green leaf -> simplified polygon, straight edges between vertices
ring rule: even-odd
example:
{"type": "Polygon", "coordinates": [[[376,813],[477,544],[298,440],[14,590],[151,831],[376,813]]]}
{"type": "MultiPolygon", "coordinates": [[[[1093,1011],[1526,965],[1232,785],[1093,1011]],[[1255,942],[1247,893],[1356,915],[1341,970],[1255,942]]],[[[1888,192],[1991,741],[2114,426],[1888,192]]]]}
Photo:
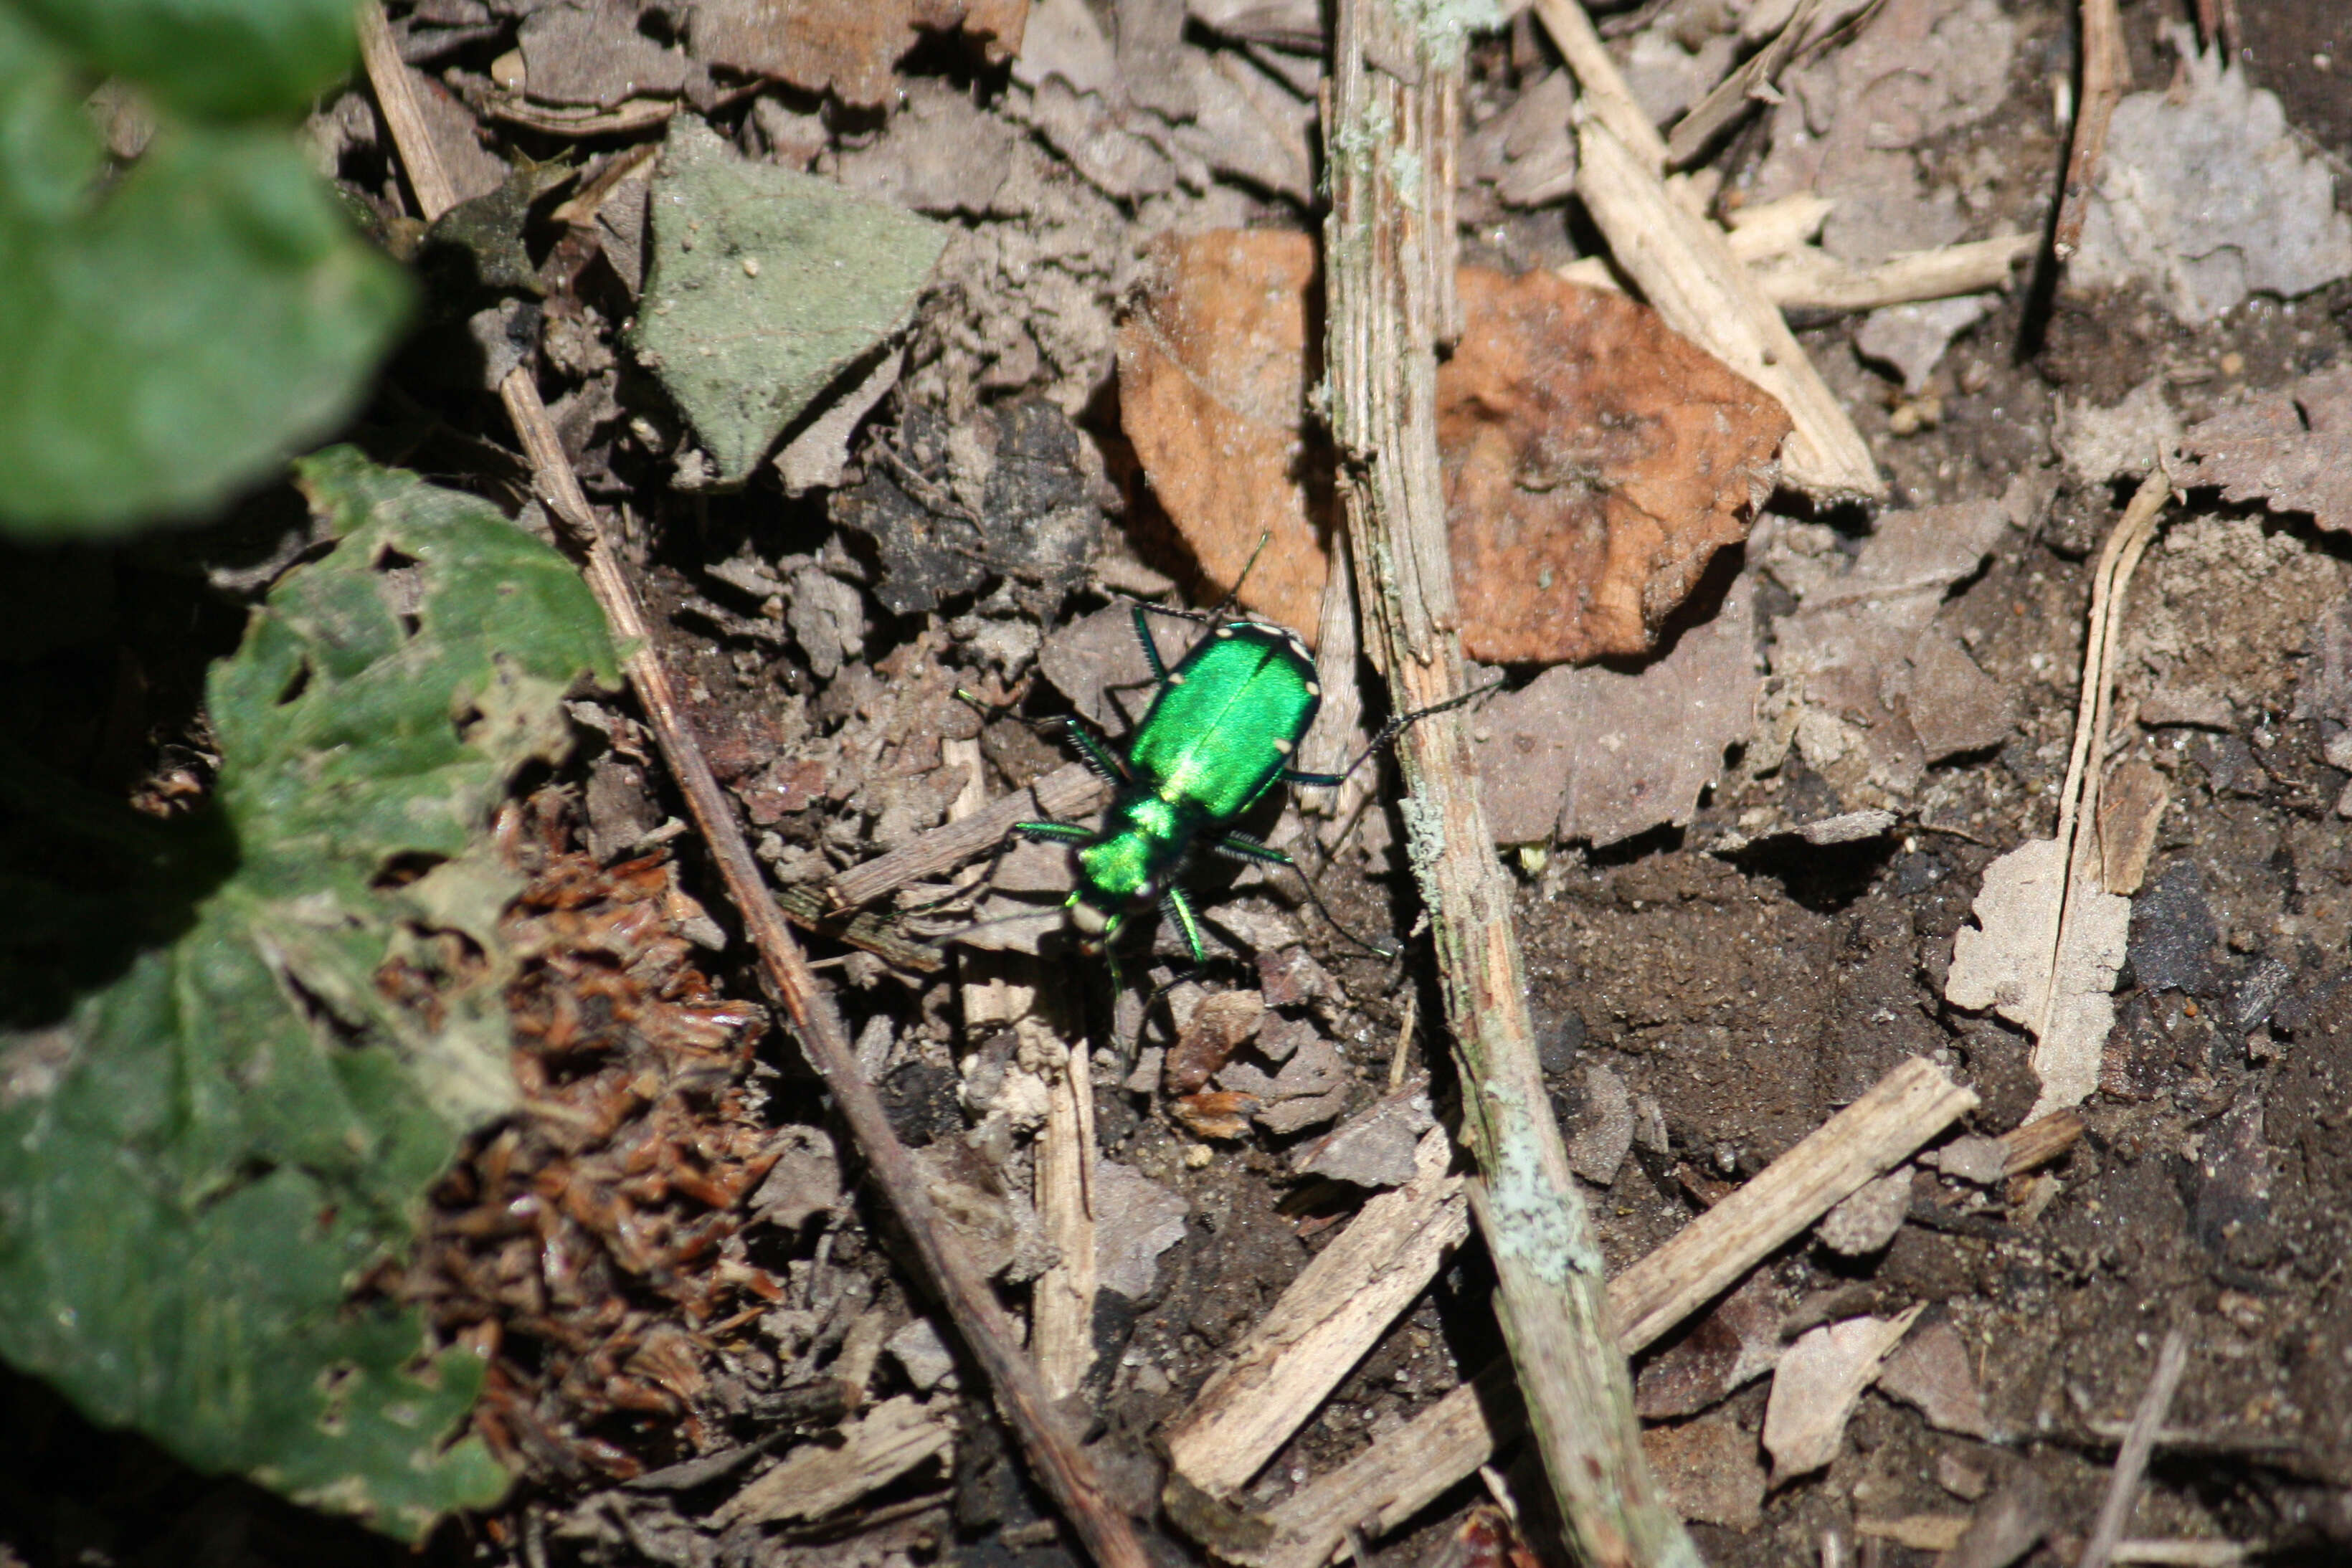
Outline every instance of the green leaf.
{"type": "Polygon", "coordinates": [[[721,485],[741,485],[790,423],[908,318],[950,235],[948,228],[880,200],[853,193],[828,181],[741,159],[702,121],[683,114],[674,118],[661,156],[651,209],[653,239],[649,275],[632,341],[640,361],[654,370],[712,457],[721,485]]]}
{"type": "Polygon", "coordinates": [[[357,53],[352,5],[344,0],[5,0],[24,12],[101,73],[132,78],[176,106],[222,118],[301,111],[319,92],[349,72],[357,53]]]}
{"type": "Polygon", "coordinates": [[[202,129],[166,121],[147,152],[112,185],[93,183],[100,156],[68,66],[0,3],[0,366],[1,527],[27,538],[118,533],[160,517],[197,517],[276,470],[289,452],[334,430],[350,413],[408,311],[408,280],[360,237],[286,136],[259,131],[202,129]]]}
{"type": "Polygon", "coordinates": [[[0,769],[0,820],[47,819],[0,841],[16,901],[69,873],[84,904],[0,925],[0,1356],[58,1385],[97,1422],[135,1426],[201,1469],[241,1471],[310,1504],[347,1511],[414,1540],[446,1510],[494,1501],[507,1479],[477,1439],[447,1443],[480,1384],[479,1362],[455,1349],[429,1357],[414,1312],[350,1299],[366,1271],[411,1246],[423,1197],[464,1135],[513,1103],[502,989],[512,969],[497,921],[518,884],[485,843],[488,821],[519,767],[564,750],[562,695],[577,680],[618,681],[600,613],[570,565],[480,503],[337,450],[299,465],[301,483],[340,545],[287,577],[208,685],[224,764],[213,810],[179,824],[118,816],[18,765],[0,769]],[[58,960],[110,977],[49,1018],[28,1016],[27,967],[58,960]],[[89,903],[109,872],[130,887],[109,926],[89,903]]]}

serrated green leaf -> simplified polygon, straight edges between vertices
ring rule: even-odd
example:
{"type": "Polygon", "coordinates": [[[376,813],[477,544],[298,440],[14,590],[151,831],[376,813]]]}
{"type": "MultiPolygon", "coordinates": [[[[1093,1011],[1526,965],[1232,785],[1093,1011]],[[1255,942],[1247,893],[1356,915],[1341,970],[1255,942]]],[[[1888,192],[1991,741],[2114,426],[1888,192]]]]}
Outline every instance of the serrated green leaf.
{"type": "Polygon", "coordinates": [[[507,1479],[477,1439],[447,1443],[479,1387],[480,1364],[455,1350],[426,1359],[415,1314],[348,1299],[365,1272],[409,1246],[423,1196],[467,1133],[512,1103],[499,913],[519,885],[485,845],[488,820],[519,767],[562,752],[562,695],[577,680],[618,681],[599,612],[570,565],[487,506],[337,450],[299,465],[299,478],[339,546],[285,579],[208,686],[224,765],[212,810],[169,826],[116,816],[18,766],[0,768],[0,805],[37,825],[0,839],[19,897],[40,903],[48,879],[78,869],[85,904],[37,925],[20,910],[0,925],[0,1005],[19,1028],[0,1033],[0,1356],[56,1384],[98,1422],[137,1427],[196,1467],[246,1473],[295,1498],[415,1539],[445,1511],[494,1500],[507,1479]],[[26,1015],[26,965],[52,962],[110,977],[46,1021],[26,1015]],[[90,873],[110,867],[131,886],[110,932],[88,903],[90,873]]]}
{"type": "Polygon", "coordinates": [[[114,183],[94,183],[99,150],[79,105],[73,67],[0,1],[0,528],[29,538],[116,534],[157,519],[197,517],[277,469],[289,452],[331,431],[351,413],[407,313],[410,287],[401,270],[362,241],[286,135],[165,122],[146,152],[114,183]]]}
{"type": "Polygon", "coordinates": [[[210,115],[232,117],[299,112],[316,94],[348,72],[357,55],[352,6],[343,0],[7,0],[100,72],[137,79],[176,106],[210,115]]]}
{"type": "Polygon", "coordinates": [[[683,114],[673,119],[657,169],[650,213],[653,239],[647,283],[631,340],[640,361],[655,371],[712,457],[721,485],[742,484],[791,422],[908,318],[950,233],[943,225],[824,180],[742,159],[700,120],[683,114]]]}

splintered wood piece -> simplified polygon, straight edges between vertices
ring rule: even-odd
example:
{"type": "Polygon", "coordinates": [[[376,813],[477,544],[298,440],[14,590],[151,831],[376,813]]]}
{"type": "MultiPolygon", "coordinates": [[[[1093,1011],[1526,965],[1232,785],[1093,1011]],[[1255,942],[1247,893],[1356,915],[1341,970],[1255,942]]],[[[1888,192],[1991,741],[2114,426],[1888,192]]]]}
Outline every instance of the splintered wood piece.
{"type": "Polygon", "coordinates": [[[2035,235],[2016,232],[1924,251],[1902,253],[1874,266],[1854,267],[1813,246],[1803,246],[1751,265],[1748,273],[1764,296],[1779,308],[1859,311],[2010,287],[2017,263],[2030,256],[2039,242],[2035,235]]]}
{"type": "Polygon", "coordinates": [[[1580,125],[1580,165],[1579,193],[1609,241],[1613,257],[1671,326],[1780,400],[1795,426],[1780,457],[1783,481],[1819,498],[1880,498],[1886,491],[1865,442],[1817,372],[1760,286],[1732,255],[1721,232],[1672,200],[1654,168],[1644,168],[1599,118],[1587,115],[1580,125]]]}
{"type": "Polygon", "coordinates": [[[1058,1250],[1061,1259],[1034,1281],[1032,1311],[1032,1349],[1047,1388],[1058,1399],[1079,1391],[1096,1359],[1095,1311],[1098,1289],[1097,1230],[1088,1179],[1097,1164],[1088,1051],[1082,1040],[1067,1050],[1063,1068],[1049,1085],[1045,1124],[1034,1156],[1034,1201],[1045,1239],[1058,1250]]]}
{"type": "Polygon", "coordinates": [[[1446,1175],[1453,1145],[1442,1126],[1425,1134],[1416,1152],[1416,1174],[1408,1185],[1371,1199],[1342,1234],[1313,1260],[1213,1375],[1167,1440],[1171,1460],[1193,1484],[1213,1496],[1223,1496],[1247,1483],[1305,1422],[1433,1278],[1444,1255],[1466,1237],[1470,1219],[1460,1177],[1446,1175]]]}
{"type": "Polygon", "coordinates": [[[900,848],[846,870],[835,879],[830,891],[835,907],[852,910],[903,886],[996,848],[1015,822],[1041,819],[1068,819],[1095,810],[1108,796],[1108,786],[1083,764],[1074,762],[986,806],[971,816],[921,833],[900,848]]]}
{"type": "Polygon", "coordinates": [[[946,1455],[953,1441],[948,1409],[921,1406],[912,1396],[898,1396],[842,1428],[840,1445],[808,1444],[795,1449],[734,1495],[712,1517],[717,1527],[823,1517],[886,1485],[933,1457],[946,1455]]]}
{"type": "Polygon", "coordinates": [[[1612,256],[1674,328],[1780,400],[1796,426],[1781,455],[1783,481],[1820,499],[1880,498],[1886,491],[1865,442],[1812,367],[1779,313],[1732,254],[1722,231],[1672,199],[1661,176],[1667,149],[1639,109],[1578,0],[1538,0],[1537,11],[1579,79],[1580,194],[1610,243],[1612,256]]]}
{"type": "MultiPolygon", "coordinates": [[[[1974,1092],[1953,1082],[1932,1062],[1914,1058],[1664,1245],[1612,1281],[1609,1296],[1622,1350],[1630,1355],[1654,1342],[1854,1190],[1906,1159],[1978,1103],[1974,1092]]],[[[1234,1558],[1249,1568],[1320,1568],[1349,1531],[1370,1520],[1382,1531],[1396,1527],[1490,1458],[1498,1444],[1515,1435],[1517,1415],[1507,1366],[1496,1363],[1339,1469],[1312,1481],[1261,1516],[1270,1531],[1251,1553],[1234,1558]],[[1510,1412],[1504,1426],[1489,1424],[1489,1410],[1510,1412]]]]}

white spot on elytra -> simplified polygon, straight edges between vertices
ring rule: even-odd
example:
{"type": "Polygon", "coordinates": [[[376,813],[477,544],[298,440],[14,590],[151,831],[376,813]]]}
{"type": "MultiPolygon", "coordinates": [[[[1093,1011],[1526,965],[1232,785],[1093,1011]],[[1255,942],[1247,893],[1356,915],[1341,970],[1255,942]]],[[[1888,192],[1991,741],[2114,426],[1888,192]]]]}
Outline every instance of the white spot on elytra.
{"type": "Polygon", "coordinates": [[[1288,756],[1293,749],[1291,742],[1286,739],[1277,738],[1273,741],[1274,747],[1279,755],[1288,756]]]}

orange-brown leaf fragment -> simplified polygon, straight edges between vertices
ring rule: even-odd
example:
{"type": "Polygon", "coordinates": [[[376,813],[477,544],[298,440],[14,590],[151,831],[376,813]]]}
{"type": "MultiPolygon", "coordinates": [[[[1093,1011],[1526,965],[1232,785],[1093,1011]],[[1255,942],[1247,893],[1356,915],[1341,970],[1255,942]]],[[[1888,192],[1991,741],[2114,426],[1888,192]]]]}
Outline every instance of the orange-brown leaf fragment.
{"type": "Polygon", "coordinates": [[[831,92],[845,103],[871,108],[888,103],[895,92],[894,66],[919,42],[918,34],[961,31],[982,43],[992,63],[1001,64],[1018,53],[1026,20],[1028,0],[697,0],[689,27],[689,53],[696,61],[752,77],[783,81],[811,92],[831,92]]]}
{"type": "Polygon", "coordinates": [[[1459,348],[1438,375],[1438,436],[1446,480],[1449,528],[1465,653],[1485,663],[1558,663],[1649,652],[1668,614],[1690,593],[1717,551],[1747,538],[1751,498],[1790,422],[1776,401],[1671,330],[1648,307],[1538,271],[1516,278],[1468,267],[1458,277],[1466,325],[1459,348]]]}
{"type": "Polygon", "coordinates": [[[1319,375],[1320,344],[1309,340],[1309,300],[1317,291],[1318,258],[1313,237],[1297,233],[1228,230],[1161,241],[1151,252],[1143,302],[1120,329],[1118,358],[1122,422],[1158,497],[1213,589],[1230,590],[1264,536],[1267,542],[1242,589],[1242,604],[1313,639],[1328,561],[1321,536],[1328,521],[1328,486],[1309,479],[1328,464],[1320,444],[1307,440],[1305,400],[1311,362],[1319,375]]]}
{"type": "MultiPolygon", "coordinates": [[[[1465,650],[1480,661],[1549,664],[1650,652],[1668,614],[1693,590],[1715,552],[1747,537],[1751,501],[1790,423],[1777,402],[1675,333],[1646,306],[1538,273],[1517,278],[1468,267],[1459,275],[1466,331],[1437,375],[1439,434],[1465,650]]],[[[1244,605],[1307,634],[1317,627],[1327,563],[1327,457],[1307,437],[1306,390],[1321,376],[1314,243],[1302,235],[1230,231],[1162,242],[1140,308],[1123,328],[1119,354],[1122,420],[1160,503],[1214,588],[1230,588],[1264,536],[1268,541],[1240,593],[1244,605]]]]}

